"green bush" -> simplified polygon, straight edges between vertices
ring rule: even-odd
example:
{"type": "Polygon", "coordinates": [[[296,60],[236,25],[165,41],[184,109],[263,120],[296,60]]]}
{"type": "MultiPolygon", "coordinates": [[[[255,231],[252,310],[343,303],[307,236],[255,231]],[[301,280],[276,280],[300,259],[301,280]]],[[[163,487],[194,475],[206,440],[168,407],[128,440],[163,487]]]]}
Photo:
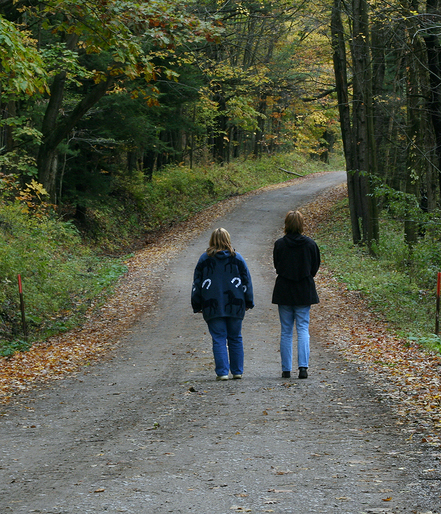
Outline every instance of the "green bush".
{"type": "Polygon", "coordinates": [[[368,301],[371,307],[387,319],[393,326],[407,337],[427,343],[431,347],[439,347],[439,338],[433,335],[435,324],[437,271],[441,271],[441,251],[439,242],[428,235],[410,248],[404,241],[404,231],[402,222],[387,217],[382,220],[380,227],[380,240],[376,247],[377,255],[373,258],[365,247],[353,245],[352,240],[348,206],[346,200],[335,207],[329,223],[321,227],[316,237],[323,254],[323,261],[350,290],[360,291],[368,301]]]}
{"type": "Polygon", "coordinates": [[[95,298],[112,285],[126,269],[119,259],[98,257],[82,243],[79,233],[72,223],[60,221],[46,217],[40,218],[22,212],[22,206],[18,204],[6,205],[0,203],[0,279],[2,283],[0,290],[0,346],[6,346],[16,339],[22,337],[21,318],[17,275],[21,275],[25,305],[26,319],[31,339],[37,339],[72,327],[84,313],[95,298]]]}

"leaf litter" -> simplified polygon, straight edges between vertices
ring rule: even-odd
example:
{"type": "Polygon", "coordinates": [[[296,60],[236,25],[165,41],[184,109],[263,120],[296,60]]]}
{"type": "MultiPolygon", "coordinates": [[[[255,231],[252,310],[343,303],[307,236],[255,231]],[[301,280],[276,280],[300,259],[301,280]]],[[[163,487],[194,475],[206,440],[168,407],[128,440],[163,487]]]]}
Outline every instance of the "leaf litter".
{"type": "MultiPolygon", "coordinates": [[[[348,290],[344,283],[338,281],[327,268],[322,266],[316,280],[320,298],[320,303],[314,311],[310,328],[325,345],[339,350],[347,360],[358,364],[378,391],[380,397],[391,400],[394,408],[406,424],[406,429],[409,433],[409,439],[419,436],[419,441],[434,446],[441,446],[441,392],[440,387],[441,355],[395,334],[392,327],[371,310],[360,292],[348,290]]],[[[315,228],[326,222],[327,216],[335,203],[347,196],[346,185],[335,187],[330,194],[323,195],[302,210],[310,221],[308,232],[314,233],[315,228]]]]}
{"type": "MultiPolygon", "coordinates": [[[[116,346],[141,316],[149,315],[155,307],[160,288],[161,278],[157,270],[184,248],[188,241],[208,228],[215,219],[226,214],[250,195],[258,194],[261,190],[227,199],[197,214],[190,219],[157,232],[146,239],[145,246],[126,261],[128,272],[119,281],[114,293],[98,311],[90,310],[83,326],[69,332],[51,337],[42,343],[36,344],[27,352],[16,353],[12,358],[0,358],[0,403],[6,403],[40,384],[59,379],[111,354],[112,347],[116,346]]],[[[367,303],[358,292],[349,290],[333,276],[330,270],[323,266],[316,278],[321,302],[314,309],[310,329],[325,345],[342,353],[348,361],[356,362],[379,392],[380,396],[389,399],[397,412],[407,424],[410,439],[419,434],[421,442],[441,447],[441,395],[440,386],[441,356],[395,335],[387,323],[368,309],[367,303]]],[[[320,195],[313,201],[301,207],[306,222],[305,233],[313,236],[317,227],[327,221],[333,205],[347,195],[346,185],[342,185],[320,195]]],[[[288,186],[307,177],[264,188],[267,190],[288,186]]]]}

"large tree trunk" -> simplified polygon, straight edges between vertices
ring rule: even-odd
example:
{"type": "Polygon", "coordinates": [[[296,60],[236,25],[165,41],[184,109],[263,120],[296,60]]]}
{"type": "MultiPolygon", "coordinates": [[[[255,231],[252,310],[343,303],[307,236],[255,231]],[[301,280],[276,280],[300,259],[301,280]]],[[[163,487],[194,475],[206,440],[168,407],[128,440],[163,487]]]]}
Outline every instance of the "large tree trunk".
{"type": "Polygon", "coordinates": [[[42,131],[43,135],[43,142],[39,149],[37,160],[39,179],[51,197],[51,201],[56,202],[57,160],[57,148],[88,110],[96,104],[105,94],[116,78],[110,77],[94,86],[90,91],[67,117],[58,119],[58,115],[61,107],[64,93],[65,77],[64,73],[60,73],[55,79],[51,91],[51,99],[48,106],[43,123],[42,131]]]}
{"type": "Polygon", "coordinates": [[[347,74],[347,59],[343,25],[341,17],[342,9],[342,0],[334,0],[332,12],[331,23],[334,68],[341,128],[344,152],[346,163],[349,205],[353,240],[354,244],[358,244],[361,240],[361,233],[358,218],[357,206],[356,183],[354,175],[357,171],[354,150],[354,138],[352,129],[347,74]]]}
{"type": "MultiPolygon", "coordinates": [[[[433,15],[433,19],[429,19],[428,23],[432,25],[428,29],[424,38],[427,52],[428,66],[430,77],[430,92],[429,111],[431,114],[436,141],[437,168],[441,171],[441,48],[439,36],[439,20],[440,4],[439,0],[427,0],[427,14],[433,15]]],[[[440,189],[441,189],[441,174],[440,171],[438,177],[440,189]]]]}
{"type": "Polygon", "coordinates": [[[358,207],[362,225],[363,240],[372,252],[372,242],[378,239],[378,216],[375,198],[371,194],[371,177],[376,174],[376,153],[373,118],[372,91],[372,78],[369,42],[368,7],[366,0],[353,0],[353,36],[351,44],[353,61],[353,120],[354,146],[356,157],[356,169],[355,178],[358,183],[358,207]]]}
{"type": "Polygon", "coordinates": [[[57,203],[56,192],[57,158],[57,148],[58,144],[51,144],[49,140],[56,128],[58,115],[62,105],[66,78],[66,73],[62,72],[55,77],[51,87],[51,94],[48,106],[46,110],[42,125],[43,143],[40,147],[37,159],[38,174],[39,182],[42,183],[46,190],[49,194],[52,202],[57,203]]]}

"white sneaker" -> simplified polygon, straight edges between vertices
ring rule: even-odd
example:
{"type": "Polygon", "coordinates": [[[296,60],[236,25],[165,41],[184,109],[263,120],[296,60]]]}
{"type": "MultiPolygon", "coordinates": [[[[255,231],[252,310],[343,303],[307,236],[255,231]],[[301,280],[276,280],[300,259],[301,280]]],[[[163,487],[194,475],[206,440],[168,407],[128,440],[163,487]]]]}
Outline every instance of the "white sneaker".
{"type": "Polygon", "coordinates": [[[242,379],[242,374],[235,374],[237,375],[233,375],[233,379],[242,379]]]}
{"type": "Polygon", "coordinates": [[[223,381],[228,380],[228,375],[224,375],[222,376],[217,376],[216,379],[218,381],[223,381]]]}

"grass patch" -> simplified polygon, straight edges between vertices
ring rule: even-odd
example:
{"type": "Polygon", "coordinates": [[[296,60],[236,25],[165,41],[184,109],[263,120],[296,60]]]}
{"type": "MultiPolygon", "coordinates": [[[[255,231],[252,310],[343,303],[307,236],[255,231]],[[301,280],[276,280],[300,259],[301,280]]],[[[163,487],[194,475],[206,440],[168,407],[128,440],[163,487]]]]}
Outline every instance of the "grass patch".
{"type": "Polygon", "coordinates": [[[26,348],[28,344],[21,341],[23,337],[17,275],[21,274],[25,304],[26,320],[31,341],[43,339],[52,334],[68,330],[81,322],[85,313],[90,306],[99,302],[100,296],[110,291],[117,280],[126,270],[122,258],[117,259],[99,256],[83,244],[77,230],[71,223],[61,222],[55,219],[34,217],[22,212],[21,206],[17,204],[8,205],[0,204],[0,275],[1,279],[0,300],[0,355],[8,355],[12,352],[26,348]]]}
{"type": "Polygon", "coordinates": [[[281,168],[302,175],[329,170],[331,166],[344,168],[340,158],[335,156],[332,165],[312,160],[301,154],[286,154],[243,161],[239,160],[223,165],[198,166],[192,169],[179,165],[168,166],[153,174],[152,179],[149,183],[141,172],[114,176],[111,197],[102,201],[89,199],[85,209],[86,213],[85,223],[80,227],[84,237],[89,243],[109,253],[120,252],[122,248],[129,248],[133,241],[154,230],[186,219],[198,212],[222,200],[270,185],[292,180],[296,176],[285,172],[281,168]]]}
{"type": "Polygon", "coordinates": [[[435,327],[436,293],[437,271],[441,269],[441,260],[439,244],[428,235],[417,243],[411,251],[404,242],[404,230],[401,222],[391,219],[383,219],[380,226],[380,240],[378,244],[376,257],[370,256],[367,249],[361,246],[353,245],[350,224],[348,202],[346,200],[334,206],[329,223],[322,225],[316,235],[316,239],[321,249],[324,264],[331,269],[336,277],[346,285],[348,289],[361,292],[368,302],[371,308],[390,322],[396,331],[408,340],[416,342],[437,351],[441,349],[440,338],[434,334],[435,327]]]}

